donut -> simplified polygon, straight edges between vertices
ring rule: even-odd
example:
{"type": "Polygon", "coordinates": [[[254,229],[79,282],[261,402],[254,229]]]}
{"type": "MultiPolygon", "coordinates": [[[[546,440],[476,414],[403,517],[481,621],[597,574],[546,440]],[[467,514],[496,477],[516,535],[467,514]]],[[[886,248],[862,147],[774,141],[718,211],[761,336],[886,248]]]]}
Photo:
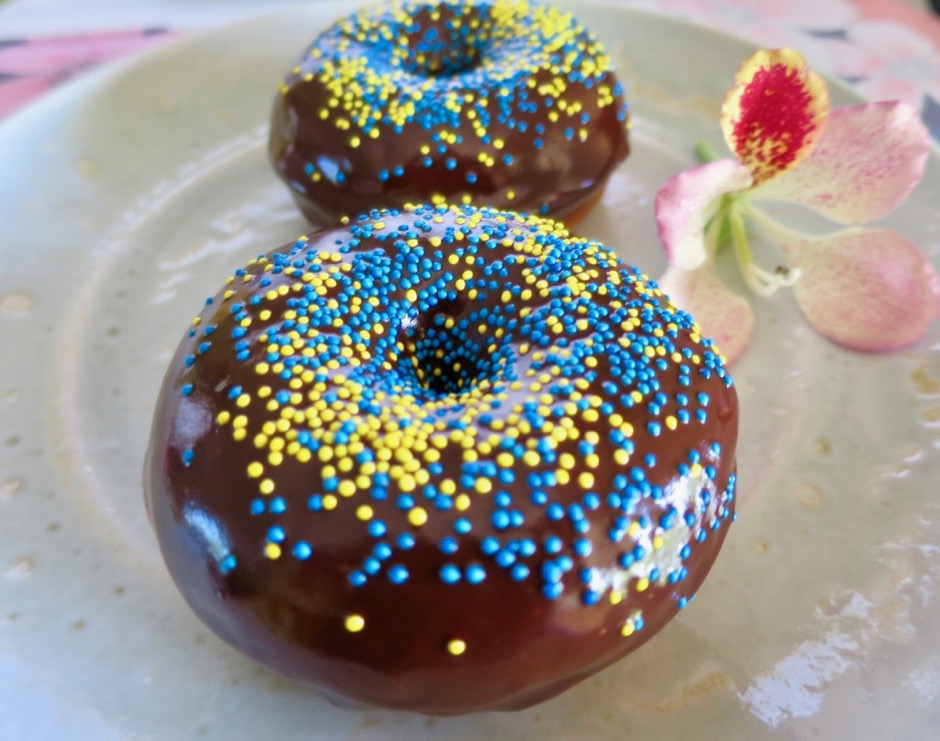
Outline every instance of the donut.
{"type": "Polygon", "coordinates": [[[148,510],[169,571],[191,608],[221,639],[274,670],[313,686],[339,704],[403,709],[441,715],[522,708],[551,697],[642,645],[692,599],[715,559],[734,515],[738,400],[720,355],[689,316],[671,304],[655,283],[596,241],[577,238],[555,221],[486,208],[429,205],[373,212],[315,232],[247,263],[197,315],[170,364],[157,404],[144,476],[148,510]]]}
{"type": "Polygon", "coordinates": [[[304,214],[315,224],[325,224],[378,207],[400,208],[409,203],[482,205],[576,221],[600,195],[613,169],[628,156],[628,116],[622,88],[600,43],[568,13],[528,0],[394,0],[382,6],[363,9],[323,31],[286,77],[274,102],[269,135],[269,158],[304,214]]]}

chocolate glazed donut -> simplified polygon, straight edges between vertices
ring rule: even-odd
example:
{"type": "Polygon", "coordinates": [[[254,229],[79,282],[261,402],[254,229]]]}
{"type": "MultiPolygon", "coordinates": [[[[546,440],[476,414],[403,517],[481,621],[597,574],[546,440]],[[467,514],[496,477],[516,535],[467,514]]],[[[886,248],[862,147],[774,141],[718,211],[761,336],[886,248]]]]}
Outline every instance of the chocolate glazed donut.
{"type": "Polygon", "coordinates": [[[401,207],[408,203],[457,203],[483,205],[567,218],[572,223],[599,197],[613,169],[628,156],[627,111],[622,89],[599,42],[565,12],[527,0],[445,1],[402,0],[359,12],[323,31],[286,78],[272,108],[269,148],[270,159],[307,218],[322,225],[378,207],[401,207]]]}
{"type": "Polygon", "coordinates": [[[324,229],[254,260],[203,308],[172,360],[158,403],[145,473],[146,502],[169,570],[191,607],[221,638],[269,667],[316,687],[335,701],[440,714],[521,708],[551,697],[642,645],[691,599],[716,557],[734,513],[737,396],[721,359],[688,315],[671,305],[654,283],[598,243],[573,237],[558,223],[489,209],[422,207],[370,213],[347,225],[324,229]]]}

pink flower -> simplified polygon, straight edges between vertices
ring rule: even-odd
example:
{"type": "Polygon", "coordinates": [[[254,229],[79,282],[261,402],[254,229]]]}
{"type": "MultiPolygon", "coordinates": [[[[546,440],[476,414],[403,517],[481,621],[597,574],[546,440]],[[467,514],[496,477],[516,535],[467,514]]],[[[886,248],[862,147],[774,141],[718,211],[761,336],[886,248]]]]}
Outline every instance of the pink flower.
{"type": "Polygon", "coordinates": [[[738,159],[720,159],[674,176],[656,194],[656,219],[669,264],[659,283],[678,305],[692,313],[731,362],[743,352],[755,327],[749,301],[724,287],[716,267],[718,252],[730,245],[746,284],[756,295],[767,296],[784,287],[793,287],[798,305],[812,328],[835,343],[859,351],[889,351],[917,342],[940,312],[940,281],[929,262],[911,241],[886,229],[856,226],[881,218],[895,209],[920,181],[929,150],[928,135],[917,115],[904,103],[882,102],[830,110],[827,87],[795,50],[783,49],[759,51],[744,61],[722,105],[721,126],[725,140],[738,159]],[[852,227],[822,236],[803,234],[781,224],[754,205],[762,201],[787,202],[807,207],[832,221],[852,227]],[[748,219],[780,250],[781,264],[771,271],[756,265],[748,241],[748,219]]]}

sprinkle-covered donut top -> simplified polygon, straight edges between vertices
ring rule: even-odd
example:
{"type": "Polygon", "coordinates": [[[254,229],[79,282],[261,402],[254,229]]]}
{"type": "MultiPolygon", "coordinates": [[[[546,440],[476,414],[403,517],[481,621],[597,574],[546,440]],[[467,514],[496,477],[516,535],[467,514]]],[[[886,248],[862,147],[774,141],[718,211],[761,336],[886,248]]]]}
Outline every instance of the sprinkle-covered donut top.
{"type": "Polygon", "coordinates": [[[376,206],[399,207],[408,202],[475,203],[555,215],[571,210],[605,182],[612,169],[627,156],[627,110],[621,85],[613,75],[610,58],[597,40],[569,14],[550,6],[524,0],[443,0],[399,0],[364,9],[324,31],[285,80],[273,110],[271,158],[310,218],[321,220],[357,214],[376,206]]]}
{"type": "MultiPolygon", "coordinates": [[[[339,229],[324,230],[250,262],[194,321],[165,384],[151,450],[151,511],[164,545],[186,537],[200,545],[173,548],[166,559],[199,613],[212,623],[218,594],[247,603],[250,642],[217,625],[218,632],[256,657],[279,652],[281,669],[354,697],[365,678],[324,679],[328,670],[295,667],[296,655],[254,632],[274,603],[304,629],[281,627],[307,650],[391,671],[410,655],[434,693],[445,693],[433,713],[456,700],[435,684],[434,667],[462,657],[491,666],[507,643],[493,631],[524,635],[542,626],[549,641],[561,629],[594,641],[553,669],[535,661],[533,669],[571,681],[577,666],[609,662],[641,642],[645,624],[656,629],[689,601],[712,561],[733,513],[736,404],[732,382],[719,355],[688,315],[672,306],[653,282],[596,242],[574,237],[559,223],[490,209],[420,206],[399,211],[374,211],[339,229]],[[202,552],[209,565],[196,568],[180,552],[202,552]]],[[[487,694],[485,670],[476,689],[460,690],[471,704],[487,694]]]]}

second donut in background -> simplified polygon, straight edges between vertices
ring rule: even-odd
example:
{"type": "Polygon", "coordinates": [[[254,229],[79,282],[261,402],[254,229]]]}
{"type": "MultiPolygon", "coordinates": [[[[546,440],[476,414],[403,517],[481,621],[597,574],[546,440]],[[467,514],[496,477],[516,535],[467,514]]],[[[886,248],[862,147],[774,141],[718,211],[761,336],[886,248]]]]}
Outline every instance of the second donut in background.
{"type": "Polygon", "coordinates": [[[417,202],[484,205],[576,221],[599,197],[613,169],[627,157],[629,118],[621,84],[615,79],[610,58],[598,40],[565,11],[526,0],[394,0],[378,7],[367,7],[325,29],[288,74],[274,103],[269,146],[270,160],[308,219],[319,224],[379,207],[394,208],[417,202]]]}

